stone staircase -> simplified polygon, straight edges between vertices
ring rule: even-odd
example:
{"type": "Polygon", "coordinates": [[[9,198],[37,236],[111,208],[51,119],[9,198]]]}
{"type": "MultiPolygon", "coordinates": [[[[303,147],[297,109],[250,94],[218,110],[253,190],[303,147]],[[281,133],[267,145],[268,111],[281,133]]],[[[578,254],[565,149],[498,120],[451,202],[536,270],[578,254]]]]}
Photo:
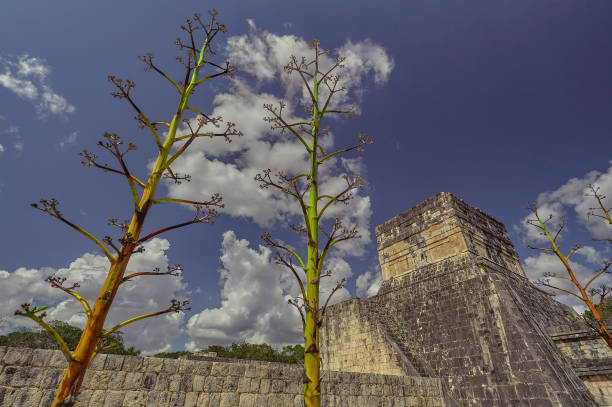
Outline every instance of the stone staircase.
{"type": "Polygon", "coordinates": [[[401,323],[395,316],[397,312],[392,306],[377,303],[367,311],[370,313],[371,321],[375,321],[379,329],[388,340],[392,346],[396,347],[402,357],[400,363],[406,372],[414,372],[421,377],[440,378],[445,405],[449,407],[463,407],[463,404],[456,399],[465,398],[456,391],[451,391],[446,377],[436,373],[429,363],[419,354],[419,351],[409,333],[408,327],[404,327],[401,323]]]}

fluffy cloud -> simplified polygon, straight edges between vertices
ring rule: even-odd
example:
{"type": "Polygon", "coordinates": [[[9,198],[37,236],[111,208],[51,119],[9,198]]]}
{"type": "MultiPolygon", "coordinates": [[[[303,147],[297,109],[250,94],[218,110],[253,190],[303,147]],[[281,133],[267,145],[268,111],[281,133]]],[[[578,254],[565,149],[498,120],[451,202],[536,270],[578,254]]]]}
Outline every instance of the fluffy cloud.
{"type": "MultiPolygon", "coordinates": [[[[606,172],[592,171],[583,176],[570,179],[565,184],[553,191],[549,191],[539,194],[536,201],[539,215],[545,219],[552,214],[551,224],[555,226],[563,220],[568,220],[571,230],[580,225],[586,228],[591,236],[598,238],[612,238],[612,225],[595,216],[586,217],[588,212],[598,205],[588,185],[592,184],[600,188],[600,193],[605,196],[612,197],[612,166],[606,172]]],[[[598,271],[607,257],[605,249],[600,249],[596,246],[586,245],[574,254],[570,263],[575,274],[579,281],[584,285],[598,271]]],[[[527,257],[524,261],[524,269],[529,279],[536,280],[544,277],[544,273],[551,273],[562,276],[568,275],[559,259],[554,255],[547,253],[539,253],[538,255],[527,257]]],[[[542,247],[550,245],[549,240],[534,227],[526,224],[526,219],[532,219],[534,215],[529,215],[523,221],[523,225],[515,227],[527,242],[538,242],[542,247]]],[[[558,300],[571,306],[580,311],[584,310],[584,305],[581,301],[570,295],[559,291],[555,291],[558,300]]],[[[564,279],[550,278],[553,285],[576,292],[576,287],[570,282],[564,279]]],[[[612,279],[609,274],[604,274],[597,279],[591,288],[596,288],[602,285],[612,286],[612,279]]],[[[568,232],[563,232],[558,239],[563,239],[563,234],[568,232]]],[[[562,254],[569,252],[567,247],[562,254]]]]}
{"type": "MultiPolygon", "coordinates": [[[[555,255],[544,253],[537,254],[539,255],[528,257],[524,260],[523,267],[528,278],[533,281],[544,279],[546,273],[550,273],[560,276],[567,276],[567,273],[562,263],[555,255]]],[[[570,265],[577,279],[583,284],[589,281],[600,269],[587,267],[574,261],[569,261],[570,265]]],[[[542,287],[543,289],[554,292],[556,295],[555,299],[574,308],[578,312],[583,312],[586,308],[583,302],[571,295],[558,290],[542,287]]],[[[549,278],[549,284],[561,288],[577,293],[576,287],[570,281],[560,278],[549,278]]],[[[603,274],[595,281],[593,286],[589,286],[589,288],[597,288],[603,285],[612,286],[612,277],[608,274],[603,274]]]]}
{"type": "Polygon", "coordinates": [[[54,92],[48,83],[48,77],[51,71],[50,67],[45,64],[45,60],[40,58],[29,56],[27,53],[16,57],[0,57],[0,62],[4,68],[4,73],[0,73],[0,84],[14,93],[19,97],[30,101],[35,104],[38,112],[41,117],[45,117],[48,113],[59,115],[73,112],[76,108],[69,104],[64,97],[54,92]]]}
{"type": "MultiPolygon", "coordinates": [[[[279,83],[286,107],[283,112],[288,120],[302,120],[299,106],[306,94],[298,75],[283,75],[283,68],[294,53],[298,57],[312,55],[312,50],[306,40],[292,35],[279,35],[257,31],[253,22],[250,33],[228,38],[226,50],[230,61],[254,80],[248,82],[244,77],[233,79],[231,91],[215,96],[212,117],[222,116],[225,121],[233,122],[245,135],[228,143],[220,139],[199,139],[190,146],[190,150],[174,165],[176,171],[195,175],[190,183],[168,184],[170,196],[197,199],[218,192],[223,196],[225,205],[223,212],[233,216],[247,218],[266,228],[294,219],[301,213],[294,199],[271,189],[260,189],[253,177],[267,168],[289,174],[298,174],[308,169],[308,158],[300,142],[291,136],[271,132],[269,123],[262,120],[266,115],[263,104],[277,104],[280,98],[270,93],[258,91],[261,86],[271,82],[279,83]]],[[[354,102],[356,91],[363,88],[364,79],[372,73],[377,84],[385,83],[393,67],[393,62],[382,47],[367,40],[356,43],[349,42],[339,49],[339,53],[346,53],[345,69],[342,83],[350,92],[339,93],[339,103],[354,102]]],[[[369,221],[371,210],[370,198],[357,194],[349,206],[337,205],[331,207],[327,215],[330,220],[336,217],[343,219],[345,225],[356,225],[363,238],[337,246],[347,254],[362,255],[364,246],[370,242],[369,221]]],[[[339,192],[345,184],[343,174],[365,169],[359,158],[343,157],[328,161],[320,170],[321,194],[339,192]]],[[[357,137],[337,143],[331,132],[324,137],[324,149],[332,151],[335,144],[341,144],[339,148],[356,143],[357,137]]],[[[323,69],[334,62],[330,56],[322,56],[321,62],[323,69]]],[[[187,134],[186,127],[181,132],[187,134]]]]}
{"type": "MultiPolygon", "coordinates": [[[[22,151],[24,146],[22,137],[18,126],[10,125],[9,127],[1,131],[0,130],[0,135],[6,135],[13,138],[13,147],[18,151],[22,151]]],[[[0,151],[4,151],[4,147],[0,150],[0,151]]]]}
{"type": "Polygon", "coordinates": [[[362,297],[370,297],[377,294],[380,287],[382,283],[382,275],[378,266],[377,269],[371,272],[366,272],[358,276],[356,282],[356,288],[357,296],[362,297]]]}
{"type": "MultiPolygon", "coordinates": [[[[52,268],[30,269],[22,267],[12,272],[0,271],[0,309],[10,313],[18,308],[21,303],[27,302],[39,305],[49,305],[47,320],[59,319],[80,327],[84,326],[86,317],[79,303],[61,291],[52,287],[44,281],[47,276],[54,275],[67,278],[66,284],[80,283],[78,291],[92,305],[100,290],[109,266],[108,260],[104,256],[87,253],[72,262],[67,268],[56,269],[52,268]]],[[[180,298],[186,287],[181,277],[164,276],[138,277],[121,286],[105,324],[109,328],[125,320],[145,312],[150,312],[167,308],[172,298],[180,298]]],[[[126,344],[142,350],[147,354],[170,350],[172,342],[180,335],[184,317],[183,313],[172,313],[134,323],[122,329],[126,344]]],[[[156,267],[165,270],[168,265],[168,260],[165,254],[169,247],[168,241],[164,239],[153,239],[144,245],[146,252],[132,256],[127,273],[150,271],[156,267]]],[[[21,326],[33,327],[33,323],[23,317],[13,317],[6,314],[0,316],[0,333],[4,334],[21,326]]]]}
{"type": "Polygon", "coordinates": [[[67,136],[62,139],[59,143],[60,148],[63,149],[67,146],[75,143],[78,136],[78,132],[74,131],[67,136]]]}
{"type": "MultiPolygon", "coordinates": [[[[256,249],[251,248],[248,240],[238,239],[233,231],[227,231],[223,235],[221,260],[224,268],[219,269],[221,289],[221,304],[219,308],[205,309],[190,318],[187,324],[187,333],[190,338],[186,345],[187,350],[196,350],[212,344],[227,344],[238,341],[244,341],[252,343],[267,343],[276,346],[303,342],[300,317],[296,309],[286,302],[299,294],[299,288],[292,273],[283,267],[275,263],[271,250],[263,246],[256,249]]],[[[328,268],[333,272],[333,276],[321,279],[321,297],[324,301],[340,279],[350,277],[352,273],[349,264],[338,258],[331,258],[327,263],[328,268]]],[[[350,293],[343,288],[336,292],[330,301],[331,304],[350,298],[350,293]]]]}
{"type": "MultiPolygon", "coordinates": [[[[285,102],[284,117],[291,122],[305,120],[301,105],[305,102],[307,94],[298,75],[284,75],[284,67],[292,56],[312,56],[312,49],[306,41],[293,35],[278,35],[258,31],[254,22],[250,21],[250,34],[228,38],[226,49],[227,57],[245,76],[233,78],[230,90],[215,97],[212,117],[222,116],[225,121],[234,123],[245,135],[228,143],[221,139],[198,139],[175,165],[174,171],[195,175],[190,183],[168,184],[169,194],[174,197],[198,200],[217,192],[223,196],[225,205],[223,212],[232,216],[247,218],[268,229],[292,222],[300,223],[301,210],[293,198],[270,188],[261,189],[254,176],[269,168],[275,173],[280,171],[291,176],[308,171],[308,157],[300,142],[290,135],[270,131],[270,124],[262,119],[269,115],[263,108],[264,104],[278,105],[280,98],[285,102]]],[[[275,263],[271,251],[266,247],[251,248],[249,242],[228,231],[223,236],[220,278],[222,287],[220,308],[205,309],[188,320],[187,331],[190,339],[186,348],[193,350],[215,343],[230,343],[235,341],[262,342],[278,345],[302,342],[301,325],[298,312],[286,302],[299,294],[299,288],[291,273],[275,263]]],[[[370,231],[371,203],[368,196],[356,194],[349,205],[333,205],[326,213],[325,221],[327,225],[335,218],[340,218],[346,226],[355,226],[363,238],[343,242],[334,247],[326,262],[326,269],[332,271],[332,276],[323,278],[320,287],[322,304],[341,278],[349,278],[352,274],[349,264],[341,257],[363,255],[365,245],[371,242],[370,231]]],[[[342,84],[350,91],[339,94],[335,104],[359,103],[362,89],[368,75],[373,75],[375,84],[384,84],[393,67],[393,62],[382,47],[369,41],[356,43],[349,42],[337,51],[347,56],[342,84]]],[[[320,193],[334,195],[347,185],[342,175],[358,172],[366,174],[362,159],[349,156],[329,160],[320,170],[320,193]]],[[[331,131],[322,138],[322,147],[329,152],[357,143],[357,136],[338,142],[331,131]]],[[[347,289],[343,288],[334,293],[331,304],[351,297],[347,289]]],[[[332,65],[333,58],[324,55],[321,59],[321,70],[332,65]]],[[[188,134],[184,127],[181,134],[188,134]]]]}
{"type": "MultiPolygon", "coordinates": [[[[575,220],[586,227],[594,238],[610,238],[612,234],[612,225],[595,216],[587,216],[591,208],[598,206],[588,186],[590,184],[599,187],[602,195],[609,197],[607,203],[612,197],[612,165],[606,172],[592,171],[580,178],[572,178],[556,190],[544,192],[538,195],[536,202],[539,214],[545,218],[552,215],[557,224],[564,218],[568,220],[575,220]],[[573,215],[572,219],[567,218],[573,215]]],[[[547,241],[546,237],[542,236],[535,227],[525,224],[527,219],[532,219],[532,215],[525,217],[523,224],[518,230],[523,232],[529,241],[547,241]]]]}

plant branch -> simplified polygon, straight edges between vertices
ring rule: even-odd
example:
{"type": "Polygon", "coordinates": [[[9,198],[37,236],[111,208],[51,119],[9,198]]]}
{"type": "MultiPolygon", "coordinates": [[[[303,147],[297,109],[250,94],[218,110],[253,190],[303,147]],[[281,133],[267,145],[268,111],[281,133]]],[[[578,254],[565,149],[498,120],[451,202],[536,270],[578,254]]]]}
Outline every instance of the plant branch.
{"type": "Polygon", "coordinates": [[[31,309],[29,303],[20,304],[23,311],[17,310],[15,311],[15,315],[27,317],[40,325],[44,329],[52,335],[58,344],[67,361],[69,362],[73,361],[73,358],[71,352],[66,343],[56,330],[42,320],[47,315],[43,311],[49,307],[45,306],[37,307],[31,309]],[[39,313],[41,315],[35,315],[39,313]]]}
{"type": "Polygon", "coordinates": [[[112,264],[116,259],[108,250],[99,239],[80,227],[65,219],[57,208],[57,206],[59,203],[54,197],[49,200],[43,199],[39,201],[42,207],[35,203],[30,204],[32,207],[47,213],[52,216],[57,218],[63,222],[87,237],[95,243],[103,252],[112,264]]]}
{"type": "Polygon", "coordinates": [[[161,272],[159,267],[154,268],[154,271],[150,272],[138,272],[130,274],[126,276],[122,279],[122,283],[132,279],[139,276],[150,275],[157,276],[164,275],[179,276],[183,270],[182,266],[177,264],[173,266],[168,266],[166,272],[161,272]]]}
{"type": "Polygon", "coordinates": [[[80,287],[79,283],[75,283],[70,287],[64,287],[63,284],[67,279],[64,277],[49,276],[46,280],[52,286],[63,291],[72,296],[80,302],[84,309],[88,318],[91,314],[91,308],[88,303],[84,298],[74,291],[74,289],[80,287]]]}
{"type": "Polygon", "coordinates": [[[184,301],[182,302],[172,298],[170,307],[164,310],[159,311],[138,316],[125,321],[117,325],[101,334],[102,337],[105,337],[115,332],[125,326],[134,322],[144,319],[172,312],[179,312],[185,310],[191,310],[191,308],[187,306],[189,303],[189,301],[184,301]]]}

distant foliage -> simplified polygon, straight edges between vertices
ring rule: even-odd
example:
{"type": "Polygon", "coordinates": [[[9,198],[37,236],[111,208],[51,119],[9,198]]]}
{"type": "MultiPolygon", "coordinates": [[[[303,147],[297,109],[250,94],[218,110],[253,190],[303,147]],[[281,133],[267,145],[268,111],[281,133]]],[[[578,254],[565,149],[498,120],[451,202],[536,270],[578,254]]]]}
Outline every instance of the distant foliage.
{"type": "MultiPolygon", "coordinates": [[[[57,343],[53,336],[43,329],[36,329],[32,330],[22,330],[10,333],[4,336],[0,336],[0,346],[21,347],[43,349],[58,349],[57,343]]],[[[55,320],[48,323],[62,336],[70,350],[75,350],[83,331],[79,328],[62,321],[55,320]]],[[[125,348],[122,337],[120,333],[114,333],[108,336],[108,344],[117,343],[114,347],[104,351],[101,353],[128,355],[139,355],[141,352],[133,347],[125,348]]]]}
{"type": "Polygon", "coordinates": [[[185,351],[178,351],[176,352],[164,352],[155,354],[154,357],[163,358],[177,359],[182,356],[188,354],[192,353],[191,352],[185,351]]]}
{"type": "MultiPolygon", "coordinates": [[[[287,345],[282,350],[278,351],[268,344],[253,344],[245,343],[237,344],[236,343],[227,346],[217,345],[213,345],[201,351],[206,353],[211,352],[215,352],[218,357],[265,361],[287,363],[303,363],[304,357],[304,347],[300,345],[291,346],[287,345]]],[[[183,355],[190,353],[188,352],[171,352],[169,353],[160,353],[155,355],[155,357],[170,358],[176,359],[183,355]]]]}
{"type": "MultiPolygon", "coordinates": [[[[605,298],[603,303],[602,310],[602,319],[607,320],[611,320],[612,318],[612,298],[605,298]]],[[[593,313],[589,310],[584,311],[584,317],[588,319],[589,320],[595,320],[594,316],[593,318],[593,313]]],[[[600,304],[595,304],[595,308],[599,309],[600,304]]]]}

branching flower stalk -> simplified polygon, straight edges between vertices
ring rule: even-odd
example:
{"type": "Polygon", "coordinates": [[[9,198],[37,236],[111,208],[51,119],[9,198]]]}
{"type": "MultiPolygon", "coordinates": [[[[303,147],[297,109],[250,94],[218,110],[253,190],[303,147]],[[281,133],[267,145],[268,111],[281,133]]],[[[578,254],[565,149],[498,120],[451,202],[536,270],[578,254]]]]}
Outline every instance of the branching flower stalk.
{"type": "Polygon", "coordinates": [[[179,265],[170,267],[166,273],[157,269],[151,272],[139,272],[126,275],[126,269],[132,254],[144,252],[143,243],[167,231],[197,223],[213,223],[214,218],[218,216],[217,208],[223,207],[221,198],[217,193],[206,201],[195,201],[183,199],[156,199],[155,194],[161,178],[169,178],[178,183],[190,179],[188,175],[175,173],[170,167],[197,137],[223,137],[229,142],[231,136],[240,136],[233,123],[227,123],[223,132],[202,131],[207,123],[216,128],[220,127],[221,117],[208,117],[188,102],[196,87],[211,79],[232,74],[234,68],[227,63],[223,66],[211,62],[208,57],[214,54],[210,46],[217,34],[226,32],[225,26],[216,20],[217,11],[212,10],[209,19],[205,24],[198,13],[181,28],[187,33],[188,40],[184,43],[179,37],[175,44],[187,55],[176,59],[186,67],[185,81],[175,81],[155,66],[151,53],[138,58],[145,63],[145,71],[154,70],[166,79],[177,91],[179,101],[170,122],[152,121],[135,103],[130,93],[135,86],[134,82],[110,76],[109,81],[117,88],[112,97],[126,100],[136,111],[136,119],[140,128],[145,128],[150,132],[158,150],[157,158],[147,180],[140,180],[128,168],[123,156],[137,147],[130,143],[125,147],[117,134],[106,133],[99,145],[116,158],[119,168],[99,163],[97,155],[85,150],[80,154],[83,158],[82,165],[121,175],[126,179],[132,199],[133,213],[130,220],[120,222],[116,219],[111,219],[108,224],[119,227],[123,234],[115,243],[109,235],[100,240],[89,232],[66,219],[58,209],[57,199],[43,200],[32,206],[58,219],[94,242],[109,260],[110,266],[101,290],[92,306],[75,291],[79,285],[64,286],[65,278],[49,277],[48,283],[74,297],[83,307],[87,320],[83,333],[75,350],[71,351],[56,331],[43,321],[45,307],[32,307],[26,303],[15,314],[27,317],[38,323],[55,337],[67,361],[68,365],[52,406],[72,406],[76,401],[86,370],[96,354],[113,346],[106,344],[106,338],[127,325],[146,318],[189,309],[187,301],[172,300],[168,309],[148,313],[126,320],[109,329],[104,329],[105,320],[121,284],[142,276],[163,275],[178,275],[182,269],[179,265]],[[192,205],[196,210],[193,219],[151,232],[143,236],[143,225],[152,206],[167,203],[180,203],[192,205]],[[199,116],[195,127],[184,117],[188,110],[194,112],[199,116]],[[190,134],[177,136],[179,125],[185,121],[190,134]],[[202,46],[196,47],[196,35],[202,31],[204,38],[202,46]],[[163,139],[158,126],[165,126],[168,132],[163,139]]]}
{"type": "Polygon", "coordinates": [[[331,272],[324,270],[324,263],[330,249],[340,242],[359,237],[357,229],[344,227],[340,219],[336,219],[328,229],[323,228],[323,217],[332,205],[339,203],[347,204],[352,197],[352,192],[363,185],[360,175],[345,175],[346,187],[334,194],[322,194],[320,190],[319,168],[327,161],[341,154],[354,150],[363,151],[364,146],[373,142],[363,133],[355,145],[329,153],[325,152],[320,138],[329,131],[329,127],[322,127],[323,118],[332,114],[350,115],[356,113],[355,108],[345,109],[333,107],[332,100],[335,95],[347,90],[339,85],[341,79],[335,72],[342,67],[343,58],[337,57],[332,65],[324,71],[320,64],[322,57],[330,52],[319,48],[319,41],[316,39],[310,43],[314,50],[314,59],[308,62],[303,58],[292,56],[285,70],[288,74],[297,74],[308,92],[311,104],[306,110],[311,114],[310,121],[288,122],[282,112],[286,106],[282,101],[278,107],[268,104],[263,106],[270,115],[264,119],[270,123],[272,129],[296,137],[309,156],[309,165],[302,174],[290,175],[279,172],[273,177],[271,169],[266,169],[255,177],[262,189],[272,187],[294,198],[299,205],[304,223],[298,226],[291,224],[291,229],[307,237],[306,261],[290,246],[274,240],[268,232],[262,236],[266,245],[275,249],[277,263],[284,265],[292,272],[300,288],[301,296],[288,302],[299,310],[302,322],[305,344],[304,369],[304,405],[311,407],[320,407],[321,397],[321,378],[319,342],[319,331],[331,296],[344,286],[344,279],[336,284],[321,308],[319,294],[319,286],[322,277],[330,276],[331,272]]]}
{"type": "MultiPolygon", "coordinates": [[[[552,215],[544,219],[538,214],[538,209],[535,203],[531,203],[528,207],[536,218],[527,221],[527,223],[541,230],[551,244],[547,247],[543,248],[528,246],[528,248],[545,252],[554,253],[564,266],[567,275],[559,275],[552,273],[545,273],[544,278],[536,281],[540,285],[564,292],[582,301],[593,315],[594,322],[584,317],[580,319],[598,334],[607,346],[612,347],[612,337],[604,320],[603,309],[605,297],[612,290],[604,285],[597,289],[592,287],[597,278],[606,273],[612,264],[612,260],[606,260],[598,271],[584,284],[579,281],[570,264],[570,257],[584,246],[579,244],[573,247],[565,256],[558,245],[558,237],[567,224],[565,222],[559,225],[557,231],[553,234],[548,224],[552,218],[552,215]],[[564,279],[571,282],[576,288],[578,292],[551,284],[550,278],[564,279]],[[596,294],[599,298],[599,302],[596,307],[593,300],[596,294]]],[[[609,211],[603,204],[604,196],[599,193],[599,188],[589,185],[604,215],[595,214],[598,208],[592,208],[588,216],[595,215],[607,220],[611,223],[609,211]]]]}

